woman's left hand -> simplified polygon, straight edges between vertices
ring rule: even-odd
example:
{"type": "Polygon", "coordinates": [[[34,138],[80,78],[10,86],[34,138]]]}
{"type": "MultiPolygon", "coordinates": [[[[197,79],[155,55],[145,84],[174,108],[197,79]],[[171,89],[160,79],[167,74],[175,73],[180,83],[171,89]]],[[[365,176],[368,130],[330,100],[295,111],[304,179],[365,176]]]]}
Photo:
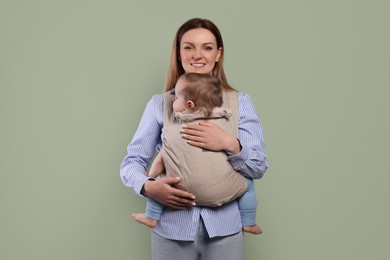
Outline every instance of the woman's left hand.
{"type": "Polygon", "coordinates": [[[213,151],[226,151],[231,153],[236,154],[240,152],[240,144],[238,140],[233,136],[229,134],[217,125],[211,123],[205,122],[197,124],[188,124],[183,126],[181,133],[183,138],[187,140],[189,144],[197,147],[213,151]]]}

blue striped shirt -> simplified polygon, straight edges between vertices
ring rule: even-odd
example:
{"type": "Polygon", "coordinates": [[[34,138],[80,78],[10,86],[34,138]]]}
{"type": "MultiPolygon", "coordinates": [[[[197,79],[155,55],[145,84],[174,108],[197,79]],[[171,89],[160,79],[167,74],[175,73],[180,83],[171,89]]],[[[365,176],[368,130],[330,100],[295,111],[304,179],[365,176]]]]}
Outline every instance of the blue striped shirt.
{"type": "MultiPolygon", "coordinates": [[[[214,208],[193,206],[183,210],[178,210],[166,207],[154,231],[158,234],[169,239],[187,241],[194,241],[199,222],[201,216],[210,237],[223,236],[230,235],[241,231],[241,219],[236,200],[222,206],[214,208]]],[[[120,167],[120,174],[123,182],[128,188],[133,188],[136,193],[141,196],[141,190],[143,185],[148,179],[144,174],[156,151],[160,151],[162,144],[163,110],[163,94],[155,94],[147,104],[137,130],[127,148],[127,155],[123,160],[120,167]]],[[[232,155],[228,154],[228,159],[234,168],[246,177],[254,179],[260,179],[268,168],[268,163],[264,148],[263,128],[257,115],[252,101],[247,94],[238,92],[239,110],[239,117],[238,128],[239,138],[242,148],[241,152],[236,155],[232,155]]]]}

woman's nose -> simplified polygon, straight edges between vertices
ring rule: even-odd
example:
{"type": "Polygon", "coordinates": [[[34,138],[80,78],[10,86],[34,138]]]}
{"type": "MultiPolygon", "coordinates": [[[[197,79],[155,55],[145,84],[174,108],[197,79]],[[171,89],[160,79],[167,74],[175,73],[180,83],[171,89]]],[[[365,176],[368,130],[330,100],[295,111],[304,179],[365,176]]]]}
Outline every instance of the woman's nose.
{"type": "Polygon", "coordinates": [[[193,56],[194,59],[199,59],[203,56],[201,54],[201,50],[199,49],[195,49],[193,56]]]}

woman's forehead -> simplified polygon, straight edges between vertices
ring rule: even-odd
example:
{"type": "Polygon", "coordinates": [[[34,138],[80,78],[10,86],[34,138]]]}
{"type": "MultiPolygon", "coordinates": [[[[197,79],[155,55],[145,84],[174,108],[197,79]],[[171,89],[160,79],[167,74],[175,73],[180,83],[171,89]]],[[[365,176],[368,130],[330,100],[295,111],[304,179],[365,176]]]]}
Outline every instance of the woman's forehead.
{"type": "Polygon", "coordinates": [[[216,44],[216,39],[214,35],[209,30],[202,28],[195,28],[197,29],[192,29],[183,34],[182,38],[181,39],[181,44],[185,43],[198,44],[216,44]]]}

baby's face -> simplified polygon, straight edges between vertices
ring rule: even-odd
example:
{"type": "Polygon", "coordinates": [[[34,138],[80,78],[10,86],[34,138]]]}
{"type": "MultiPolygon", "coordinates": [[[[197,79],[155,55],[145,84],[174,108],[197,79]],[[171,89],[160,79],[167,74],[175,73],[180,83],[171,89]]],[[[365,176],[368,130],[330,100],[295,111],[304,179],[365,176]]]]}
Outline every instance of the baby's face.
{"type": "Polygon", "coordinates": [[[176,112],[183,112],[187,107],[187,100],[185,100],[183,93],[183,91],[185,87],[185,85],[182,79],[179,79],[176,84],[175,89],[175,94],[173,104],[173,111],[176,112]]]}

